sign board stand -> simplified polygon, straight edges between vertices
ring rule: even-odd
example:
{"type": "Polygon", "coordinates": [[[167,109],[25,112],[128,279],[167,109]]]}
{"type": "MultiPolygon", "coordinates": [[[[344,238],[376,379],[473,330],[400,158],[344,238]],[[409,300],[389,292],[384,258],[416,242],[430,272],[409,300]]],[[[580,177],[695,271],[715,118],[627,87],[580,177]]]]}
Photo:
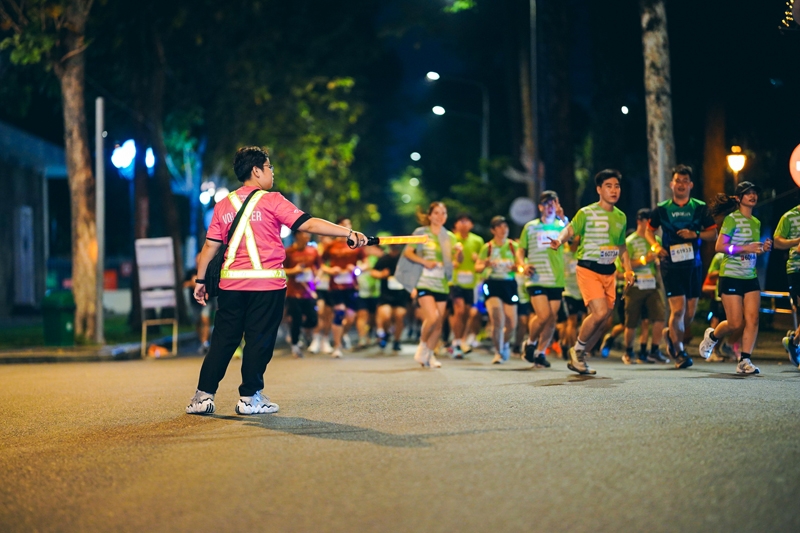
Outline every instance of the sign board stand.
{"type": "Polygon", "coordinates": [[[149,239],[136,239],[135,244],[136,259],[138,269],[142,319],[141,356],[145,358],[147,345],[147,325],[156,325],[172,324],[173,328],[172,343],[172,355],[177,355],[178,322],[177,315],[177,300],[175,288],[175,277],[173,247],[173,240],[169,237],[149,239]],[[164,309],[169,308],[174,309],[175,318],[146,319],[146,313],[147,309],[164,309]]]}

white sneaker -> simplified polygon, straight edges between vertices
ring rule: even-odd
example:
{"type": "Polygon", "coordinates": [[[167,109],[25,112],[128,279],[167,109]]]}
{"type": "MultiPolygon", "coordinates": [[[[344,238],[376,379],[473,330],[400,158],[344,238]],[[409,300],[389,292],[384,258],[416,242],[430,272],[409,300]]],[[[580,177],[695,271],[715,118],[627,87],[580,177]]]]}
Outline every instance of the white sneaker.
{"type": "Polygon", "coordinates": [[[577,352],[573,346],[569,351],[569,361],[567,365],[569,369],[580,374],[589,375],[595,375],[596,371],[588,366],[585,360],[585,351],[577,352]]]}
{"type": "Polygon", "coordinates": [[[333,348],[330,343],[329,339],[326,337],[324,337],[321,342],[321,349],[324,354],[330,354],[333,352],[333,348]]]}
{"type": "Polygon", "coordinates": [[[315,335],[309,347],[309,351],[313,354],[318,354],[320,351],[320,339],[318,335],[315,335]]]}
{"type": "Polygon", "coordinates": [[[704,333],[704,337],[699,346],[699,353],[704,359],[708,359],[712,353],[715,346],[716,346],[717,342],[713,341],[710,336],[714,332],[714,328],[707,328],[704,333]]]}
{"type": "Polygon", "coordinates": [[[739,374],[748,375],[759,374],[760,370],[753,364],[749,358],[743,358],[738,362],[736,373],[739,374]]]}
{"type": "Polygon", "coordinates": [[[429,366],[429,355],[427,346],[424,343],[420,342],[417,348],[414,356],[414,360],[424,367],[429,366]]]}
{"type": "Polygon", "coordinates": [[[505,362],[501,353],[496,351],[494,353],[494,357],[491,363],[492,364],[501,364],[505,362]]]}
{"type": "Polygon", "coordinates": [[[332,357],[335,358],[342,358],[342,351],[338,348],[336,348],[331,354],[332,357]]]}
{"type": "Polygon", "coordinates": [[[438,360],[433,352],[429,350],[429,366],[432,368],[441,368],[442,364],[438,360]]]}
{"type": "Polygon", "coordinates": [[[194,414],[205,415],[214,413],[215,410],[214,395],[198,390],[197,390],[186,409],[186,414],[194,414]]]}
{"type": "Polygon", "coordinates": [[[298,358],[302,358],[303,356],[303,351],[301,346],[298,342],[298,344],[292,345],[291,348],[291,352],[293,357],[298,358]]]}
{"type": "Polygon", "coordinates": [[[343,348],[348,350],[352,348],[352,343],[350,338],[348,334],[343,334],[342,337],[341,344],[343,348]]]}
{"type": "Polygon", "coordinates": [[[236,413],[241,415],[262,414],[268,414],[278,412],[279,408],[277,404],[270,402],[268,398],[261,395],[261,391],[257,391],[253,396],[247,397],[241,397],[235,408],[236,413]]]}

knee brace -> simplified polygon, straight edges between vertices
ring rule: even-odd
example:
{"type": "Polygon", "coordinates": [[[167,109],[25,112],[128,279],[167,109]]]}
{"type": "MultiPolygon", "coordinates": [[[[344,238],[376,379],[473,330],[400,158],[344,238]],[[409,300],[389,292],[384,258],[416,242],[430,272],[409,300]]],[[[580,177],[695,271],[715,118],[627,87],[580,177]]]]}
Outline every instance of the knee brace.
{"type": "Polygon", "coordinates": [[[335,309],[333,313],[333,322],[332,320],[333,325],[341,326],[343,324],[346,314],[346,310],[343,310],[335,309]]]}

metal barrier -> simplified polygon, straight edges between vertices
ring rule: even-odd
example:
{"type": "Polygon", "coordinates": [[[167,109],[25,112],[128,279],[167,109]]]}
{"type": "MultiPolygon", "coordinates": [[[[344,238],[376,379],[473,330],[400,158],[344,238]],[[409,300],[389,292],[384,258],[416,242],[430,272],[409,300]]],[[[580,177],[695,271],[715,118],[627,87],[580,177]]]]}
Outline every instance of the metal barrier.
{"type": "Polygon", "coordinates": [[[761,296],[762,300],[765,298],[770,299],[770,307],[761,307],[759,312],[767,314],[791,314],[793,319],[794,328],[797,329],[798,325],[797,310],[794,302],[788,292],[765,291],[761,291],[761,296]],[[777,307],[775,301],[779,299],[785,299],[789,300],[790,308],[777,307]]]}

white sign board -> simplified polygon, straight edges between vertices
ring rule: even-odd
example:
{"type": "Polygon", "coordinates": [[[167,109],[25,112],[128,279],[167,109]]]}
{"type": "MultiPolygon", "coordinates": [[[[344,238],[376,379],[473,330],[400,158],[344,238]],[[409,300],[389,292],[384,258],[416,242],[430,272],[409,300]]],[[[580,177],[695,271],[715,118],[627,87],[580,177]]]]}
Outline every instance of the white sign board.
{"type": "Polygon", "coordinates": [[[138,269],[140,289],[163,288],[175,288],[173,241],[169,236],[164,238],[142,239],[136,239],[135,244],[136,259],[138,269]]]}
{"type": "Polygon", "coordinates": [[[536,212],[537,206],[532,200],[526,197],[517,197],[511,204],[509,212],[510,217],[516,224],[521,226],[532,220],[536,217],[536,212]]]}

